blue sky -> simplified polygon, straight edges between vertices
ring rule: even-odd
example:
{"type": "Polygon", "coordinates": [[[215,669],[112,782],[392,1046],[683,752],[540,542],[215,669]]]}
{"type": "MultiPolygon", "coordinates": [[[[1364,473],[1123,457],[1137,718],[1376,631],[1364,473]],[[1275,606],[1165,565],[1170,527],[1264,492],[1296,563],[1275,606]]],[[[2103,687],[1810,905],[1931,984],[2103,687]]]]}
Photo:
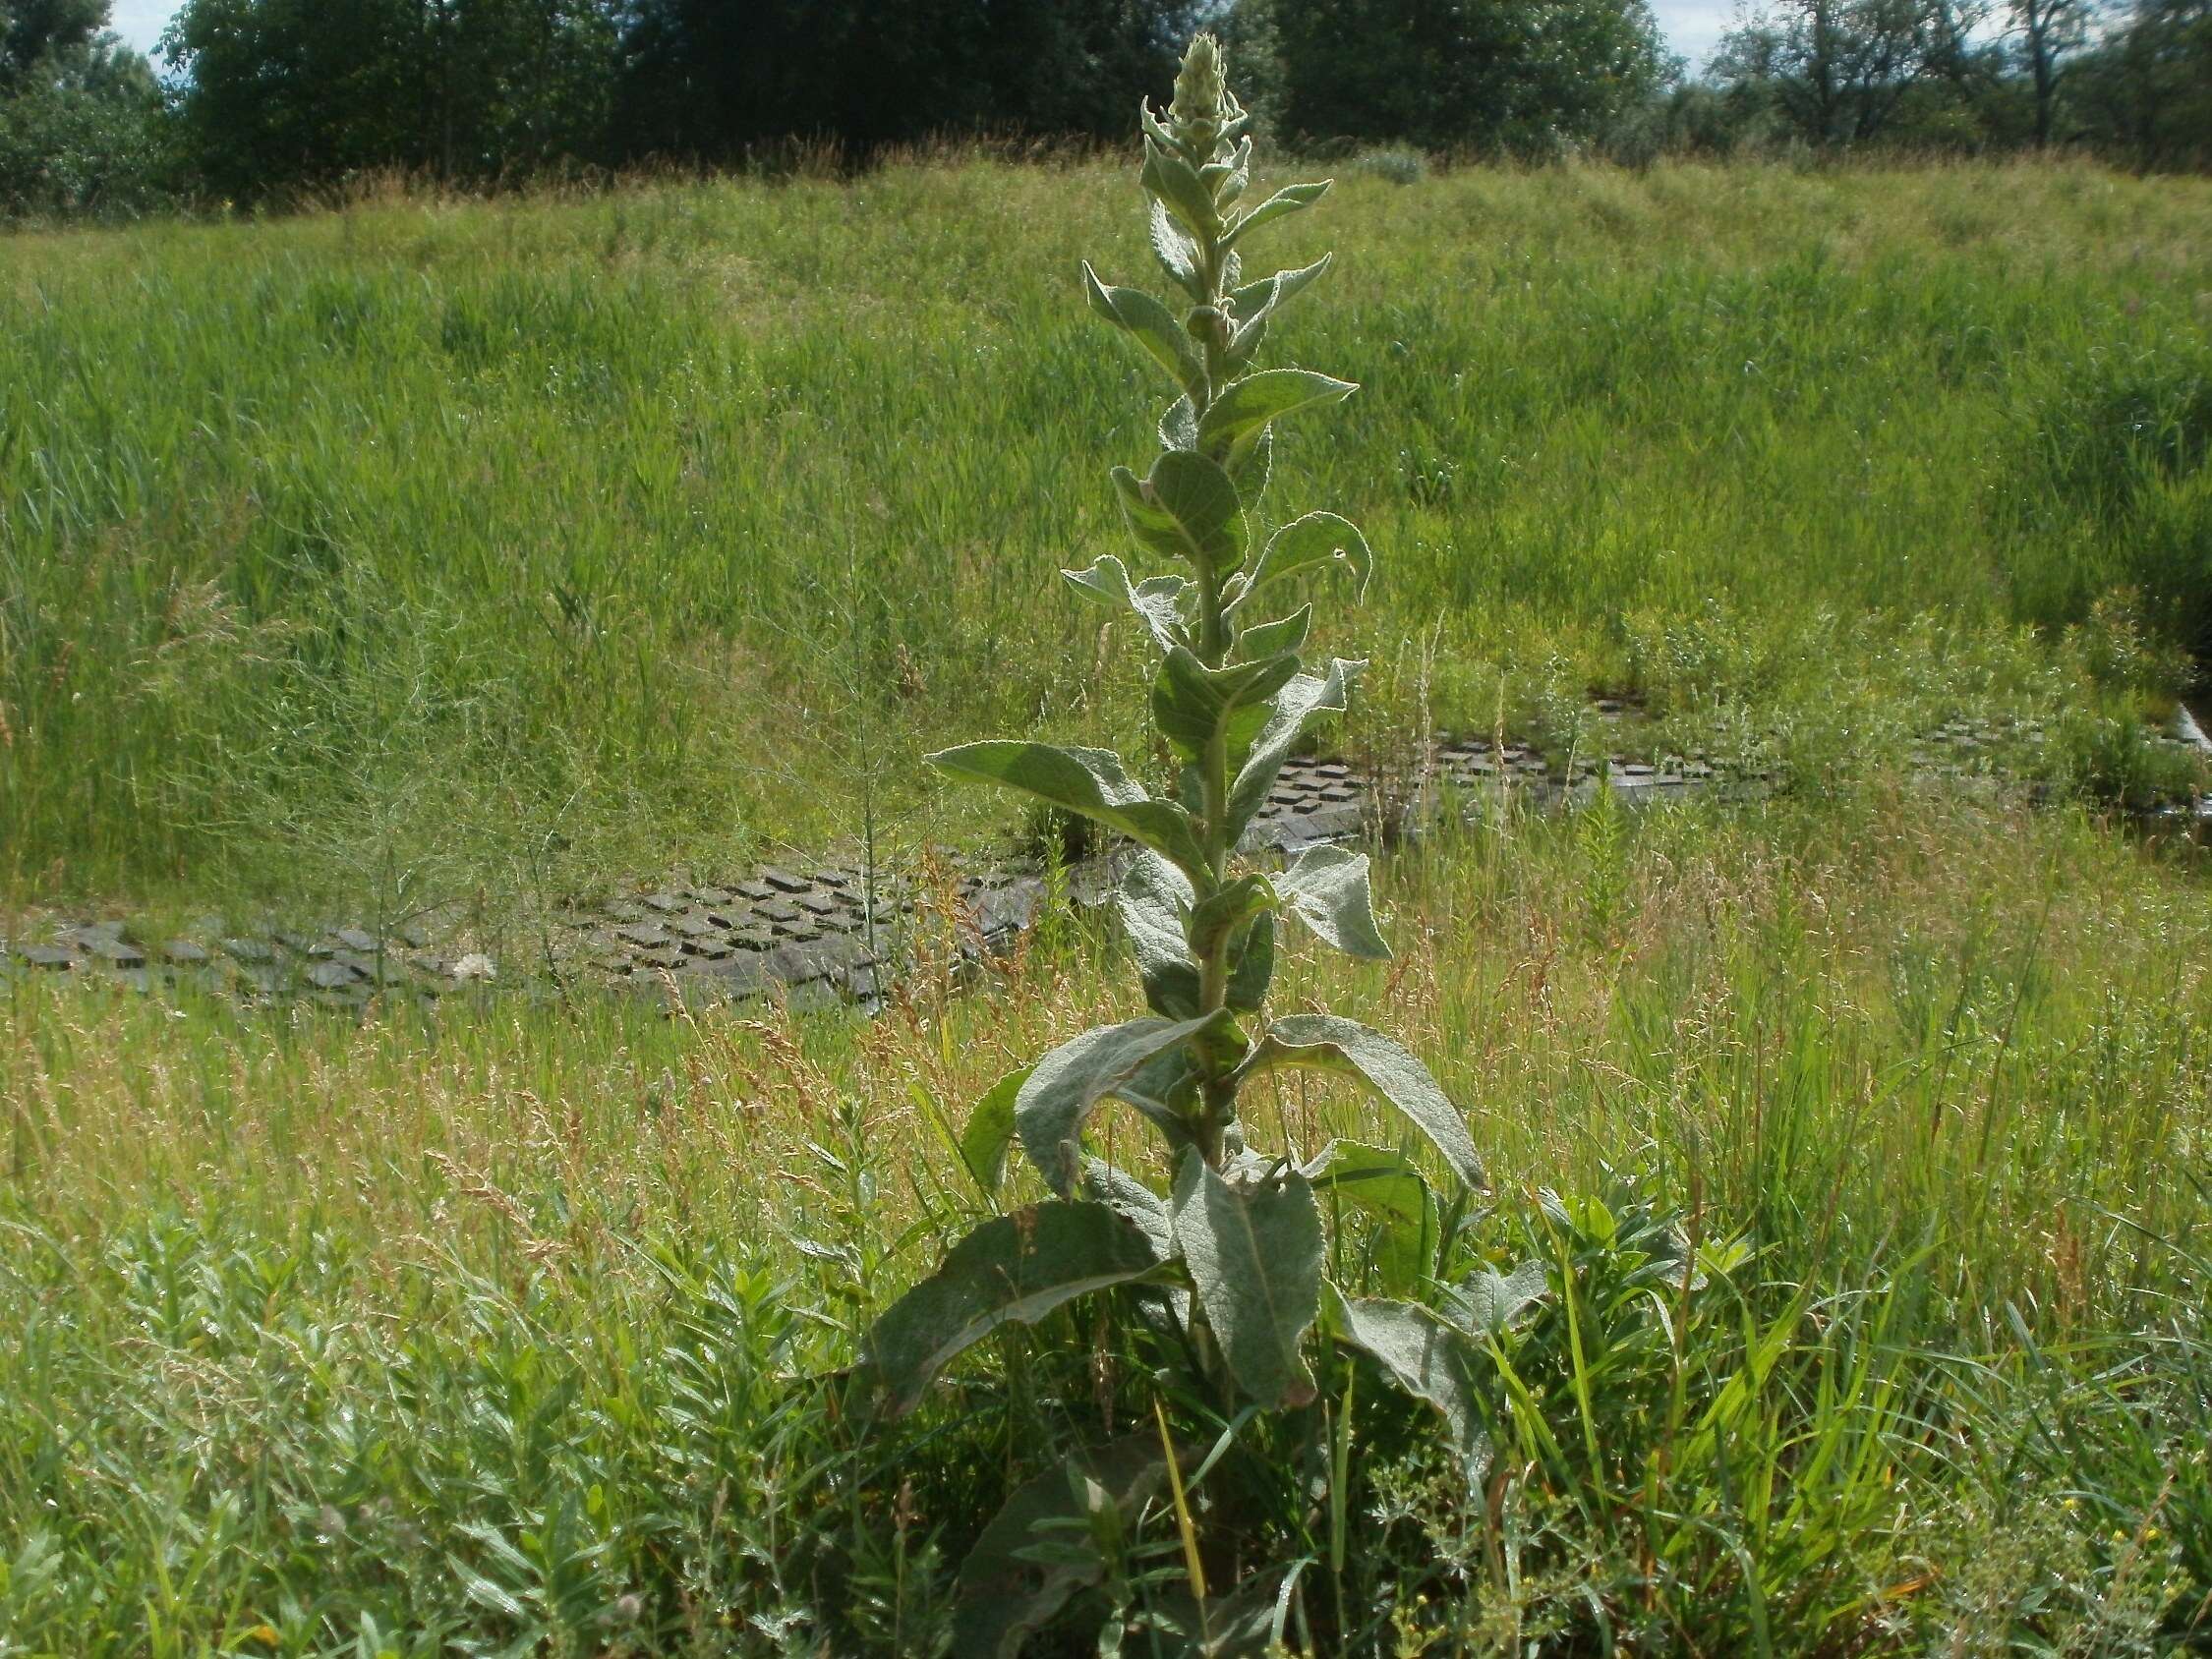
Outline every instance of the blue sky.
{"type": "MultiPolygon", "coordinates": [[[[1654,9],[1671,50],[1688,59],[1694,69],[1702,62],[1727,25],[1733,8],[1729,0],[1653,0],[1654,9]]],[[[143,50],[150,50],[175,8],[176,0],[113,0],[112,28],[130,43],[143,50]]]]}

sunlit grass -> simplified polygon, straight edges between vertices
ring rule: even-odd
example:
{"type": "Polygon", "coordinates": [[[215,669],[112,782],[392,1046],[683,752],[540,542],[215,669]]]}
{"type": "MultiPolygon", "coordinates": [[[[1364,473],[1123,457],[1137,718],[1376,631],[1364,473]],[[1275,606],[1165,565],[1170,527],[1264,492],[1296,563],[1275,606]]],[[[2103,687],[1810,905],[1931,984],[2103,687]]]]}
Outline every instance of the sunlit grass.
{"type": "MultiPolygon", "coordinates": [[[[6,1652],[334,1651],[544,1640],[549,1651],[926,1652],[959,1550],[1010,1484],[1098,1426],[1103,1376],[1124,1421],[1148,1410],[1146,1373],[1069,1319],[964,1367],[944,1401],[891,1437],[859,1437],[812,1379],[848,1362],[858,1322],[935,1260],[982,1205],[945,1131],[1008,1063],[1119,1008],[1116,945],[1074,918],[971,995],[919,985],[882,1019],[726,1010],[667,1021],[636,1001],[496,1001],[367,1021],[186,1007],[40,981],[14,990],[0,1063],[8,1173],[1,1187],[0,1619],[6,1652]]],[[[1539,1323],[1512,1351],[1564,1454],[1508,1446],[1493,1516],[1472,1512],[1375,1416],[1355,1501],[1368,1542],[1336,1591],[1362,1613],[1358,1651],[1387,1651],[1400,1625],[1442,1654],[1611,1627],[1713,1650],[2005,1645],[2110,1651],[2179,1638],[2212,1590],[2212,1508],[2198,1408],[2212,1370],[2203,1321],[2212,945],[2200,854],[2146,849],[2080,817],[1879,790],[1825,804],[1505,825],[1401,857],[1383,882],[1401,960],[1376,969],[1302,953],[1280,989],[1387,1022],[1464,1104],[1495,1179],[1497,1249],[1539,1226],[1538,1189],[1622,1200],[1620,1183],[1751,1253],[1720,1287],[1600,1358],[1594,1427],[1611,1461],[1599,1499],[1555,1325],[1539,1323]],[[1759,1378],[1716,1445],[1693,1431],[1736,1376],[1759,1378]]],[[[1356,1099],[1319,1089],[1255,1103],[1266,1132],[1310,1153],[1331,1134],[1396,1135],[1356,1099]]]]}
{"type": "MultiPolygon", "coordinates": [[[[1153,387],[1076,302],[1078,254],[1127,281],[1147,276],[1117,169],[900,165],[849,182],[654,184],[579,200],[382,200],[296,220],[8,238],[0,257],[0,870],[17,896],[357,885],[372,866],[442,890],[520,893],[861,833],[968,833],[903,764],[927,743],[993,730],[1134,734],[1139,648],[1047,579],[1121,543],[1103,469],[1141,455],[1153,387]]],[[[1373,719],[1534,730],[1588,687],[1634,687],[1730,743],[1850,752],[1924,715],[2093,699],[2094,672],[2050,636],[2119,589],[2166,639],[2205,637],[2212,190],[2069,165],[1803,173],[1774,167],[1464,171],[1404,188],[1355,175],[1326,215],[1285,229],[1286,261],[1339,249],[1339,268],[1267,348],[1371,384],[1327,439],[1286,430],[1284,496],[1361,518],[1384,560],[1372,606],[1320,643],[1374,655],[1373,719]]]]}

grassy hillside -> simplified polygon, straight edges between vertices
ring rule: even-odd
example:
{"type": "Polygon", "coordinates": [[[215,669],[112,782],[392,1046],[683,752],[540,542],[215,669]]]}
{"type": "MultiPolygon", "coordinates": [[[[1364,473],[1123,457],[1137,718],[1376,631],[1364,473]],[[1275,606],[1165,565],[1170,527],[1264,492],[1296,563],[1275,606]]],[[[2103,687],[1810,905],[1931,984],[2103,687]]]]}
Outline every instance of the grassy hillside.
{"type": "MultiPolygon", "coordinates": [[[[307,218],[0,241],[0,881],[17,896],[316,886],[374,864],[479,887],[734,859],[767,844],[962,828],[894,764],[930,740],[991,732],[1135,730],[1137,647],[1046,579],[1120,543],[1103,470],[1141,455],[1155,386],[1078,302],[1075,261],[1148,279],[1124,173],[974,164],[896,167],[852,183],[662,185],[580,201],[381,201],[307,218]]],[[[1286,498],[1359,516],[1388,562],[1369,612],[1337,628],[1378,657],[1373,722],[1556,728],[1589,686],[1640,688],[1681,735],[1813,767],[1879,752],[1943,714],[2156,700],[2176,675],[2143,639],[2203,643],[2211,622],[2212,186],[2060,166],[1802,174],[1774,168],[1461,172],[1402,188],[1353,170],[1330,213],[1289,227],[1286,259],[1339,248],[1340,267],[1267,348],[1368,383],[1338,440],[1285,433],[1286,498]]]]}

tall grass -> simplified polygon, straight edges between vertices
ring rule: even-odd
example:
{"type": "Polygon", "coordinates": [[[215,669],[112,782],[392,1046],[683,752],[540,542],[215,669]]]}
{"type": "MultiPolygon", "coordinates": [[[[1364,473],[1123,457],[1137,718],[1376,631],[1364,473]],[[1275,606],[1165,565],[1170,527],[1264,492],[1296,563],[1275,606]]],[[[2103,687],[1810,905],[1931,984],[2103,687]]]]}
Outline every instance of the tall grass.
{"type": "MultiPolygon", "coordinates": [[[[1490,1396],[1500,1459],[1476,1504],[1375,1389],[1336,1402],[1357,1448],[1279,1527],[1313,1540],[1302,1601],[1335,1652],[1443,1654],[1630,1644],[1675,1652],[2152,1651],[2212,1630],[2212,1477],[2205,1460],[2212,944],[2200,853],[2141,848],[2078,817],[1878,789],[1824,804],[1496,825],[1400,858],[1385,875],[1403,958],[1378,969],[1304,954],[1287,967],[1289,995],[1384,1011],[1466,1105],[1498,1187],[1481,1233],[1497,1262],[1552,1261],[1554,1292],[1500,1337],[1490,1396]],[[1702,1288],[1654,1276],[1647,1256],[1670,1232],[1700,1245],[1702,1288]]],[[[557,1008],[517,1001],[368,1022],[179,1009],[87,987],[18,985],[0,1053],[0,1653],[939,1652],[951,1564],[1008,1489],[1080,1439],[1149,1421],[1152,1371],[1068,1315],[971,1364],[896,1437],[862,1437],[833,1386],[867,1313],[928,1268],[985,1201],[961,1171],[945,1125],[1015,1058],[1092,1019],[1122,977],[1113,942],[1074,919],[971,997],[917,987],[886,1016],[659,1018],[621,1000],[557,1008]]],[[[1317,1087],[1261,1104],[1292,1147],[1391,1133],[1356,1097],[1317,1087]]],[[[1171,1518],[1135,1542],[1139,1588],[1164,1604],[1181,1573],[1171,1518]]],[[[1213,1485],[1268,1450],[1238,1427],[1213,1485]]]]}
{"type": "MultiPolygon", "coordinates": [[[[1138,365],[1101,352],[1069,293],[1078,250],[1143,260],[1112,172],[978,162],[897,166],[850,182],[654,184],[585,200],[387,200],[283,221],[8,238],[0,247],[0,876],[20,897],[345,880],[362,863],[405,864],[450,887],[734,859],[762,846],[856,833],[872,752],[947,731],[1135,728],[1135,648],[1038,589],[1037,574],[1118,544],[1102,468],[1140,451],[1138,365]]],[[[2050,636],[2124,589],[2162,638],[2204,643],[2212,326],[2201,285],[2212,220],[2207,187],[2058,165],[1821,173],[1753,166],[1452,172],[1404,188],[1354,175],[1328,228],[1352,254],[1280,346],[1377,387],[1338,440],[1285,440],[1289,494],[1335,503],[1390,544],[1392,578],[1358,639],[1380,642],[1383,708],[1410,718],[1418,661],[1437,717],[1474,730],[1533,715],[1543,687],[1645,685],[1666,707],[1717,686],[1741,730],[1821,730],[1830,750],[1862,742],[1865,710],[2050,701],[2050,636]]],[[[930,801],[873,802],[912,830],[930,801]]]]}

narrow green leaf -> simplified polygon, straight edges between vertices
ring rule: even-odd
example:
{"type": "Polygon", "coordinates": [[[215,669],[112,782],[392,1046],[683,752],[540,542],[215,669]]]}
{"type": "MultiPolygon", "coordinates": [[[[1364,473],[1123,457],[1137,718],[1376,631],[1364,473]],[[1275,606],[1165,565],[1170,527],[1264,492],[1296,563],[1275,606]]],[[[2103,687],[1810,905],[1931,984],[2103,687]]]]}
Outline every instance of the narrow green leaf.
{"type": "Polygon", "coordinates": [[[1269,717],[1258,733],[1248,756],[1241,761],[1232,785],[1226,833],[1234,841],[1257,813],[1310,718],[1323,713],[1341,713],[1347,708],[1349,684],[1365,664],[1359,661],[1336,658],[1323,676],[1298,674],[1272,699],[1269,717]]]}
{"type": "Polygon", "coordinates": [[[1425,1307],[1384,1298],[1339,1298],[1335,1311],[1338,1330],[1345,1343],[1371,1357],[1403,1392],[1434,1408],[1447,1425],[1472,1488],[1479,1491],[1494,1456],[1483,1409],[1477,1351],[1469,1340],[1425,1307]]]}
{"type": "Polygon", "coordinates": [[[1078,592],[1102,603],[1127,606],[1138,616],[1161,651],[1170,651],[1186,640],[1181,601],[1192,586],[1187,579],[1171,575],[1155,576],[1134,585],[1121,558],[1105,554],[1084,570],[1062,570],[1063,578],[1078,592]]]}
{"type": "Polygon", "coordinates": [[[1245,753],[1271,714],[1269,702],[1299,671],[1299,659],[1294,653],[1208,669],[1192,651],[1180,646],[1166,654],[1155,675],[1150,703],[1155,724],[1189,761],[1196,762],[1218,738],[1226,741],[1233,753],[1245,753]]]}
{"type": "Polygon", "coordinates": [[[1331,512],[1309,513],[1278,530],[1268,541],[1236,598],[1240,607],[1265,585],[1322,565],[1344,568],[1353,577],[1356,600],[1363,601],[1373,570],[1373,556],[1361,531],[1347,519],[1331,512]]]}
{"type": "Polygon", "coordinates": [[[1233,1377],[1250,1396],[1268,1408],[1306,1403],[1313,1398],[1312,1378],[1300,1347],[1318,1311],[1324,1235],[1310,1184],[1294,1170],[1270,1178],[1225,1180],[1194,1154],[1182,1159],[1171,1203],[1175,1230],[1199,1299],[1233,1377]]]}
{"type": "Polygon", "coordinates": [[[1481,1161],[1463,1117],[1415,1057],[1394,1041],[1352,1020],[1328,1014],[1287,1015],[1271,1026],[1238,1075],[1237,1082],[1279,1068],[1316,1069],[1351,1077],[1407,1117],[1433,1145],[1456,1175],[1472,1189],[1485,1184],[1481,1161]]]}
{"type": "Polygon", "coordinates": [[[1221,389],[1199,420],[1199,449],[1232,469],[1252,448],[1271,422],[1307,409],[1342,401],[1358,389],[1357,385],[1310,370],[1276,369],[1252,372],[1221,389]]]}
{"type": "Polygon", "coordinates": [[[1081,1129],[1091,1111],[1156,1056],[1189,1043],[1210,1028],[1229,1023],[1226,1013],[1178,1021],[1154,1017],[1091,1029],[1041,1058],[1016,1097],[1016,1125],[1027,1154],[1054,1191],[1065,1195],[1072,1191],[1078,1168],[1081,1129]]]}
{"type": "Polygon", "coordinates": [[[1241,368],[1250,362],[1264,338],[1271,318],[1281,305],[1326,270],[1334,256],[1324,255],[1318,262],[1296,270],[1281,271],[1261,282],[1242,287],[1231,296],[1231,309],[1236,319],[1226,357],[1232,367],[1241,368]]]}
{"type": "Polygon", "coordinates": [[[1119,830],[1167,857],[1196,880],[1209,868],[1188,812],[1175,803],[1151,799],[1138,783],[1128,777],[1119,757],[1106,750],[1059,747],[1019,740],[989,740],[941,751],[927,757],[932,764],[956,775],[1012,787],[1119,830]]]}
{"type": "Polygon", "coordinates": [[[1140,483],[1128,468],[1115,468],[1112,477],[1129,529],[1139,544],[1166,556],[1184,558],[1202,571],[1235,567],[1246,551],[1247,530],[1237,486],[1217,462],[1195,453],[1173,449],[1157,458],[1148,477],[1140,483]]]}
{"type": "Polygon", "coordinates": [[[1326,272],[1333,260],[1333,255],[1324,254],[1321,258],[1307,266],[1279,271],[1256,282],[1237,287],[1230,296],[1233,312],[1241,319],[1250,319],[1282,305],[1326,272]]]}
{"type": "Polygon", "coordinates": [[[1071,1529],[1086,1540],[1095,1506],[1110,1506],[1126,1528],[1166,1483],[1166,1451],[1149,1430],[1098,1448],[1083,1450],[1018,1489],[984,1530],[959,1572],[952,1651],[968,1659],[1019,1659],[1026,1637],[1047,1624],[1074,1596],[1102,1580],[1108,1561],[1102,1550],[1056,1552],[1049,1565],[1032,1559],[1034,1544],[1065,1541],[1071,1529]]]}
{"type": "Polygon", "coordinates": [[[1207,381],[1204,364],[1190,334],[1160,301],[1143,290],[1104,285],[1086,259],[1081,266],[1086,297],[1093,311],[1134,336],[1153,359],[1166,369],[1187,395],[1200,397],[1207,381]]]}
{"type": "Polygon", "coordinates": [[[987,1221],[953,1247],[938,1272],[909,1289],[877,1321],[862,1344],[861,1369],[890,1413],[902,1415],[920,1402],[934,1378],[958,1355],[1009,1321],[1031,1325],[1076,1296],[1147,1276],[1161,1261],[1145,1232],[1105,1205],[1086,1203],[1044,1203],[987,1221]]]}
{"type": "Polygon", "coordinates": [[[1334,846],[1312,846],[1300,852],[1274,884],[1287,907],[1332,947],[1363,960],[1389,960],[1391,950],[1378,932],[1372,912],[1368,857],[1334,846]]]}
{"type": "Polygon", "coordinates": [[[1139,852],[1123,879],[1116,900],[1146,991],[1147,1003],[1155,1013],[1178,1020],[1193,1017],[1197,1011],[1200,984],[1199,966],[1189,956],[1184,915],[1195,898],[1190,881],[1168,861],[1147,850],[1139,852]]]}
{"type": "Polygon", "coordinates": [[[1173,149],[1148,141],[1139,180],[1142,187],[1194,236],[1215,236],[1222,230],[1222,220],[1212,197],[1190,162],[1173,149]]]}
{"type": "Polygon", "coordinates": [[[1237,217],[1229,227],[1224,240],[1232,246],[1246,234],[1277,219],[1302,210],[1317,201],[1330,188],[1333,181],[1284,187],[1259,205],[1237,217]]]}
{"type": "Polygon", "coordinates": [[[986,1191],[996,1193],[1003,1181],[1006,1152],[1015,1132],[1014,1104],[1019,1090],[1033,1068],[1025,1065],[1005,1075],[974,1105],[958,1143],[963,1162],[986,1191]]]}

